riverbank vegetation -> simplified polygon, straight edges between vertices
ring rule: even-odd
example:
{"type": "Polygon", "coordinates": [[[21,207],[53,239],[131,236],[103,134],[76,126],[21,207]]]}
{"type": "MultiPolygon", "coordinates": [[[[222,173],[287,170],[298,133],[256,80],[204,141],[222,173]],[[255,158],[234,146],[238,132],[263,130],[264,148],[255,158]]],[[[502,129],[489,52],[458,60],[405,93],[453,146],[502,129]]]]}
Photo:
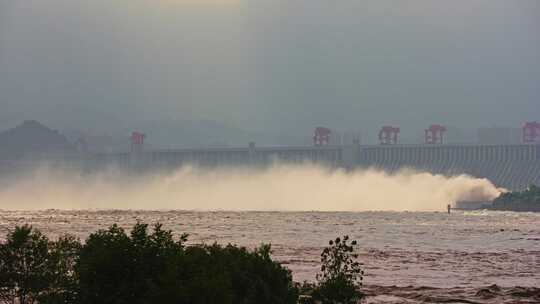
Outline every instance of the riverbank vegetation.
{"type": "Polygon", "coordinates": [[[526,190],[522,191],[509,192],[501,194],[499,197],[494,200],[492,205],[492,209],[496,210],[513,211],[523,211],[540,212],[540,187],[534,185],[530,185],[526,190]]]}
{"type": "Polygon", "coordinates": [[[242,304],[355,303],[362,298],[360,288],[363,273],[355,251],[356,241],[350,241],[347,236],[333,240],[321,254],[321,270],[316,283],[295,283],[289,270],[271,258],[271,245],[263,245],[252,250],[232,245],[187,245],[188,235],[181,235],[175,238],[172,232],[157,224],[150,229],[147,224],[137,223],[129,233],[116,225],[93,233],[83,242],[71,236],[65,236],[55,240],[50,240],[38,230],[26,225],[17,227],[6,235],[5,241],[0,242],[0,303],[12,303],[29,304],[37,303],[62,304],[72,303],[83,304],[149,304],[153,303],[198,304],[242,304]]]}

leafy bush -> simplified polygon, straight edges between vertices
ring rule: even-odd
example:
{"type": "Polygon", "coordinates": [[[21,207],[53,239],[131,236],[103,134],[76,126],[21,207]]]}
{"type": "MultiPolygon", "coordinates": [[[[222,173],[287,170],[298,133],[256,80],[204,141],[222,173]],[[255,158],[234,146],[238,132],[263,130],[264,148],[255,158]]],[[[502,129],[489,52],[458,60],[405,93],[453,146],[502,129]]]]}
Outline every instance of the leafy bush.
{"type": "Polygon", "coordinates": [[[156,225],[152,233],[148,233],[147,225],[138,223],[133,229],[130,236],[117,226],[112,226],[109,230],[99,231],[90,236],[82,250],[77,268],[79,275],[80,296],[79,302],[84,304],[97,303],[111,304],[136,303],[170,303],[203,304],[242,303],[279,304],[296,303],[297,293],[293,285],[291,272],[270,259],[270,246],[265,245],[253,251],[230,245],[224,247],[217,245],[200,245],[185,247],[186,235],[181,236],[179,241],[175,241],[171,232],[162,230],[161,225],[156,225]]]}
{"type": "Polygon", "coordinates": [[[320,301],[324,304],[338,304],[336,303],[346,304],[355,303],[363,297],[360,288],[362,284],[363,272],[361,268],[361,264],[357,261],[358,255],[354,252],[357,242],[353,240],[349,244],[349,237],[344,235],[343,239],[339,238],[329,242],[329,247],[325,248],[321,255],[321,271],[317,276],[318,283],[313,292],[313,299],[320,301]]]}
{"type": "Polygon", "coordinates": [[[8,234],[4,243],[0,244],[0,301],[12,303],[28,304],[35,303],[73,303],[75,294],[76,280],[74,269],[80,247],[79,241],[71,237],[62,237],[57,242],[52,242],[38,231],[27,225],[18,227],[8,234]]]}
{"type": "Polygon", "coordinates": [[[190,303],[259,303],[264,304],[297,303],[297,294],[290,271],[270,259],[270,246],[264,245],[250,252],[246,249],[230,245],[223,247],[215,244],[210,246],[193,246],[186,249],[186,264],[181,270],[188,286],[190,303]]]}
{"type": "Polygon", "coordinates": [[[117,304],[124,303],[146,303],[148,294],[152,288],[158,287],[163,273],[168,274],[168,263],[174,261],[175,255],[183,254],[183,242],[186,237],[181,237],[179,241],[174,241],[171,231],[163,231],[160,225],[156,225],[152,233],[148,234],[148,228],[146,224],[137,223],[133,228],[131,236],[127,235],[123,229],[115,225],[106,230],[101,230],[90,235],[81,251],[79,262],[76,267],[79,278],[79,303],[113,303],[117,304]]]}

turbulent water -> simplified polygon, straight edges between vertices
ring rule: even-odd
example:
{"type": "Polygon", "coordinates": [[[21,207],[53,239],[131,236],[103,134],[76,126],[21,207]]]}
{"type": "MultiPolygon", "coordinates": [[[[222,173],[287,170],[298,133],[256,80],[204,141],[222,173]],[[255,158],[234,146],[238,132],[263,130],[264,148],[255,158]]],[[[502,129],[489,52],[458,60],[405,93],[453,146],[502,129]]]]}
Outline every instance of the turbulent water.
{"type": "Polygon", "coordinates": [[[440,212],[211,212],[173,211],[115,211],[109,210],[69,211],[52,210],[36,211],[0,211],[0,231],[4,232],[17,224],[29,223],[53,237],[66,233],[74,234],[84,239],[91,232],[117,222],[127,228],[139,220],[149,223],[160,222],[177,233],[189,232],[191,243],[231,243],[253,247],[263,242],[272,244],[275,258],[293,270],[295,280],[313,280],[318,269],[319,255],[322,247],[326,245],[328,240],[340,235],[347,234],[360,242],[360,258],[364,265],[366,274],[364,291],[369,295],[367,303],[540,303],[540,291],[532,287],[540,286],[540,214],[480,211],[476,212],[456,212],[450,215],[440,212]]]}

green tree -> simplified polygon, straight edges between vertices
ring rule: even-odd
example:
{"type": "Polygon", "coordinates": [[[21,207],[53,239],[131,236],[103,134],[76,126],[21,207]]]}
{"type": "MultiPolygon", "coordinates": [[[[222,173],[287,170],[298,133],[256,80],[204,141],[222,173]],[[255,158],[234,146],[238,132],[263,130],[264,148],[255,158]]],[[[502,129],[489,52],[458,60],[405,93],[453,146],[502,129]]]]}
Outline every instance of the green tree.
{"type": "Polygon", "coordinates": [[[360,290],[362,283],[363,276],[362,265],[357,261],[358,255],[355,251],[355,247],[358,243],[354,240],[349,243],[349,237],[344,235],[343,239],[339,238],[329,242],[329,247],[325,248],[321,255],[321,271],[317,276],[318,283],[313,293],[313,298],[325,304],[344,304],[357,303],[362,297],[360,290]]]}
{"type": "Polygon", "coordinates": [[[111,303],[136,303],[143,291],[136,289],[134,277],[132,277],[138,266],[135,262],[135,258],[131,240],[124,230],[116,225],[114,225],[107,230],[100,230],[90,235],[85,244],[81,250],[79,260],[76,268],[79,279],[79,303],[101,303],[106,304],[111,303]]]}
{"type": "Polygon", "coordinates": [[[147,224],[137,223],[128,236],[123,229],[113,226],[107,230],[101,230],[91,235],[82,249],[76,269],[79,277],[79,303],[130,304],[170,303],[179,304],[296,304],[297,295],[290,271],[270,259],[270,246],[263,246],[253,251],[230,245],[224,247],[217,245],[200,245],[184,246],[188,236],[183,234],[177,242],[170,231],[163,230],[158,223],[150,234],[147,224]]]}
{"type": "Polygon", "coordinates": [[[186,278],[193,278],[199,282],[214,278],[211,288],[214,292],[219,289],[219,293],[204,301],[196,301],[194,298],[192,303],[213,303],[278,304],[292,304],[297,302],[298,294],[292,280],[292,276],[290,271],[271,259],[271,247],[267,244],[250,251],[245,248],[231,245],[223,247],[215,244],[210,246],[195,246],[187,249],[186,256],[189,265],[197,267],[203,267],[207,269],[192,269],[186,274],[186,278]]]}
{"type": "Polygon", "coordinates": [[[79,240],[72,236],[67,235],[59,238],[57,241],[49,243],[49,255],[47,263],[46,272],[47,289],[41,293],[37,298],[39,303],[44,304],[61,304],[76,303],[78,284],[78,278],[75,270],[75,266],[78,261],[79,254],[82,246],[79,240]]]}
{"type": "Polygon", "coordinates": [[[40,293],[44,292],[48,286],[48,276],[49,240],[37,230],[33,230],[31,226],[25,225],[26,226],[16,227],[14,231],[8,234],[5,242],[0,245],[0,299],[5,302],[12,303],[28,304],[35,303],[40,293]]]}
{"type": "Polygon", "coordinates": [[[185,298],[185,289],[180,283],[177,273],[178,266],[184,255],[184,244],[187,240],[187,234],[182,234],[177,241],[174,238],[172,231],[163,229],[161,224],[154,225],[152,233],[148,233],[148,224],[137,223],[131,231],[132,248],[134,253],[134,263],[137,268],[133,273],[131,278],[141,295],[137,303],[182,303],[181,300],[185,298]]]}

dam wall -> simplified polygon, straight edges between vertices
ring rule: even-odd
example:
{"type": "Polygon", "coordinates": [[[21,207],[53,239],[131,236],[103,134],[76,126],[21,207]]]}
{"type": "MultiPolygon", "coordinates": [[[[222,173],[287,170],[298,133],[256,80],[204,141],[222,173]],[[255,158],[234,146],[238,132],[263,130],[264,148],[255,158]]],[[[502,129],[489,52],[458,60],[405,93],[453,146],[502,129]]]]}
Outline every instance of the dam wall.
{"type": "Polygon", "coordinates": [[[452,175],[466,174],[476,177],[488,179],[498,186],[513,190],[523,190],[531,184],[540,184],[540,146],[536,145],[421,145],[402,146],[397,145],[393,146],[381,146],[363,147],[358,155],[357,167],[374,168],[384,170],[391,173],[407,168],[430,172],[435,174],[452,175]]]}
{"type": "Polygon", "coordinates": [[[476,177],[489,179],[498,186],[513,190],[521,190],[532,184],[540,184],[540,146],[536,145],[391,145],[369,146],[352,145],[348,146],[292,147],[257,147],[251,145],[244,148],[166,149],[113,154],[98,154],[90,156],[87,160],[90,167],[103,167],[113,165],[121,168],[146,170],[151,169],[172,169],[185,165],[195,165],[204,167],[227,166],[266,166],[276,162],[287,163],[300,163],[307,162],[319,164],[334,168],[375,168],[391,173],[404,169],[412,169],[430,172],[435,174],[452,175],[467,174],[476,177]]]}
{"type": "MultiPolygon", "coordinates": [[[[227,166],[265,166],[276,162],[285,163],[297,163],[308,162],[320,164],[331,167],[341,167],[343,164],[343,146],[309,147],[256,147],[252,146],[244,148],[219,148],[197,149],[166,149],[146,151],[138,153],[102,154],[91,155],[88,160],[91,162],[91,167],[101,167],[113,165],[122,168],[136,168],[147,169],[176,168],[185,165],[192,165],[204,167],[227,166]]],[[[355,157],[353,153],[349,153],[351,157],[355,157]]]]}

